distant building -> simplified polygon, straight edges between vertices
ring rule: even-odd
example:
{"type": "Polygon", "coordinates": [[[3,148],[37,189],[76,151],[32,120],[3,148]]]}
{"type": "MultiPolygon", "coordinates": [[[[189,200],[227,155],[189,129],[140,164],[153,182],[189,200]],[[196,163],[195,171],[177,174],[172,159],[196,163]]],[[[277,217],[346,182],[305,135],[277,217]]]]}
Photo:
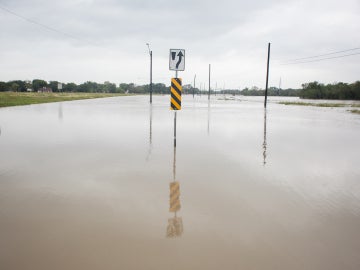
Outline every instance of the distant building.
{"type": "Polygon", "coordinates": [[[38,89],[38,92],[41,93],[52,93],[53,92],[52,89],[53,88],[47,87],[44,86],[44,87],[38,89]]]}

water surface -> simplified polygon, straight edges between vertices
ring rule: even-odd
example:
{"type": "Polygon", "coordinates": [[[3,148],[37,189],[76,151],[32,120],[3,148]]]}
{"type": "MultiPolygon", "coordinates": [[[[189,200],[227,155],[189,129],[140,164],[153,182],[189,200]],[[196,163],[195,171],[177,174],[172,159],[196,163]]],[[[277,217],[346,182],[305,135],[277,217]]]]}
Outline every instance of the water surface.
{"type": "Polygon", "coordinates": [[[169,110],[169,96],[155,96],[153,106],[149,106],[147,96],[134,96],[25,106],[0,109],[0,269],[217,269],[360,269],[360,169],[358,160],[360,151],[360,116],[349,113],[347,108],[329,108],[279,105],[278,101],[299,101],[295,98],[270,98],[266,112],[261,97],[212,97],[210,104],[206,97],[183,97],[183,111],[177,112],[177,146],[175,152],[173,139],[174,112],[169,110]],[[179,209],[170,207],[170,183],[176,182],[181,196],[177,199],[176,191],[171,191],[179,209]]]}

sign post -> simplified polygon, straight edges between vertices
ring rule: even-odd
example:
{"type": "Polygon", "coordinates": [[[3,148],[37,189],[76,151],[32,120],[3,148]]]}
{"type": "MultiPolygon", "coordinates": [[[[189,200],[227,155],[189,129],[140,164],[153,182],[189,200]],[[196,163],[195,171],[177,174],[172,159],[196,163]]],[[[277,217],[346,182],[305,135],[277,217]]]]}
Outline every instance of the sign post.
{"type": "Polygon", "coordinates": [[[184,71],[185,69],[185,50],[183,49],[170,49],[169,60],[169,70],[171,70],[175,71],[175,78],[171,78],[171,86],[170,90],[171,94],[171,102],[170,109],[175,111],[174,114],[174,147],[176,147],[176,126],[177,110],[181,110],[181,103],[182,83],[182,79],[178,77],[178,71],[184,71]]]}
{"type": "Polygon", "coordinates": [[[167,237],[171,238],[174,237],[180,237],[183,232],[183,227],[182,218],[177,216],[177,212],[181,209],[180,200],[180,185],[178,181],[176,181],[176,121],[177,111],[181,109],[182,80],[182,79],[178,77],[178,71],[185,71],[185,49],[170,49],[169,62],[169,70],[175,71],[175,78],[171,78],[171,82],[170,93],[171,96],[170,101],[170,109],[174,111],[174,148],[173,171],[173,182],[170,183],[170,204],[169,211],[173,213],[175,217],[168,219],[167,233],[167,237]]]}

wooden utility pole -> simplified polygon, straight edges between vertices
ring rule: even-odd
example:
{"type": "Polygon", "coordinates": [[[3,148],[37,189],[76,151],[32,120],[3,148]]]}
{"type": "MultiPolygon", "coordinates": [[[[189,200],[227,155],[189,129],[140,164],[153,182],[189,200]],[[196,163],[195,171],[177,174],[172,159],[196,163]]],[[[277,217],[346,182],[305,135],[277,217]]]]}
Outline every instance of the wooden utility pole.
{"type": "Polygon", "coordinates": [[[268,51],[267,66],[266,84],[265,93],[265,97],[264,106],[266,109],[267,105],[267,101],[268,87],[268,82],[269,72],[269,68],[270,52],[270,43],[268,43],[268,51]]]}
{"type": "Polygon", "coordinates": [[[210,100],[210,96],[211,86],[210,88],[211,82],[211,64],[209,64],[209,83],[208,96],[208,100],[210,100]]]}

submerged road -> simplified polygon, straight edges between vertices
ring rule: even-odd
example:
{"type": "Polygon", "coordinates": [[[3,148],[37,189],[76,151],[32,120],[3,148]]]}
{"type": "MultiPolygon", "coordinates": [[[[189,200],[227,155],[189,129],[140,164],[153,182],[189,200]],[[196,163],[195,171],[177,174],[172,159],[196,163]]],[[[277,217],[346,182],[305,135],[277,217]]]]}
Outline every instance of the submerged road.
{"type": "Polygon", "coordinates": [[[329,108],[279,105],[277,101],[296,100],[296,98],[269,98],[267,111],[263,111],[263,98],[216,96],[208,103],[207,96],[193,98],[189,95],[182,99],[182,110],[177,113],[177,146],[175,151],[173,141],[173,111],[169,110],[170,103],[169,96],[153,96],[153,106],[148,105],[148,96],[135,96],[35,105],[0,109],[0,269],[54,270],[59,269],[173,269],[272,269],[276,270],[317,269],[360,269],[360,234],[360,168],[358,164],[359,152],[360,116],[347,112],[347,108],[329,108]]]}

